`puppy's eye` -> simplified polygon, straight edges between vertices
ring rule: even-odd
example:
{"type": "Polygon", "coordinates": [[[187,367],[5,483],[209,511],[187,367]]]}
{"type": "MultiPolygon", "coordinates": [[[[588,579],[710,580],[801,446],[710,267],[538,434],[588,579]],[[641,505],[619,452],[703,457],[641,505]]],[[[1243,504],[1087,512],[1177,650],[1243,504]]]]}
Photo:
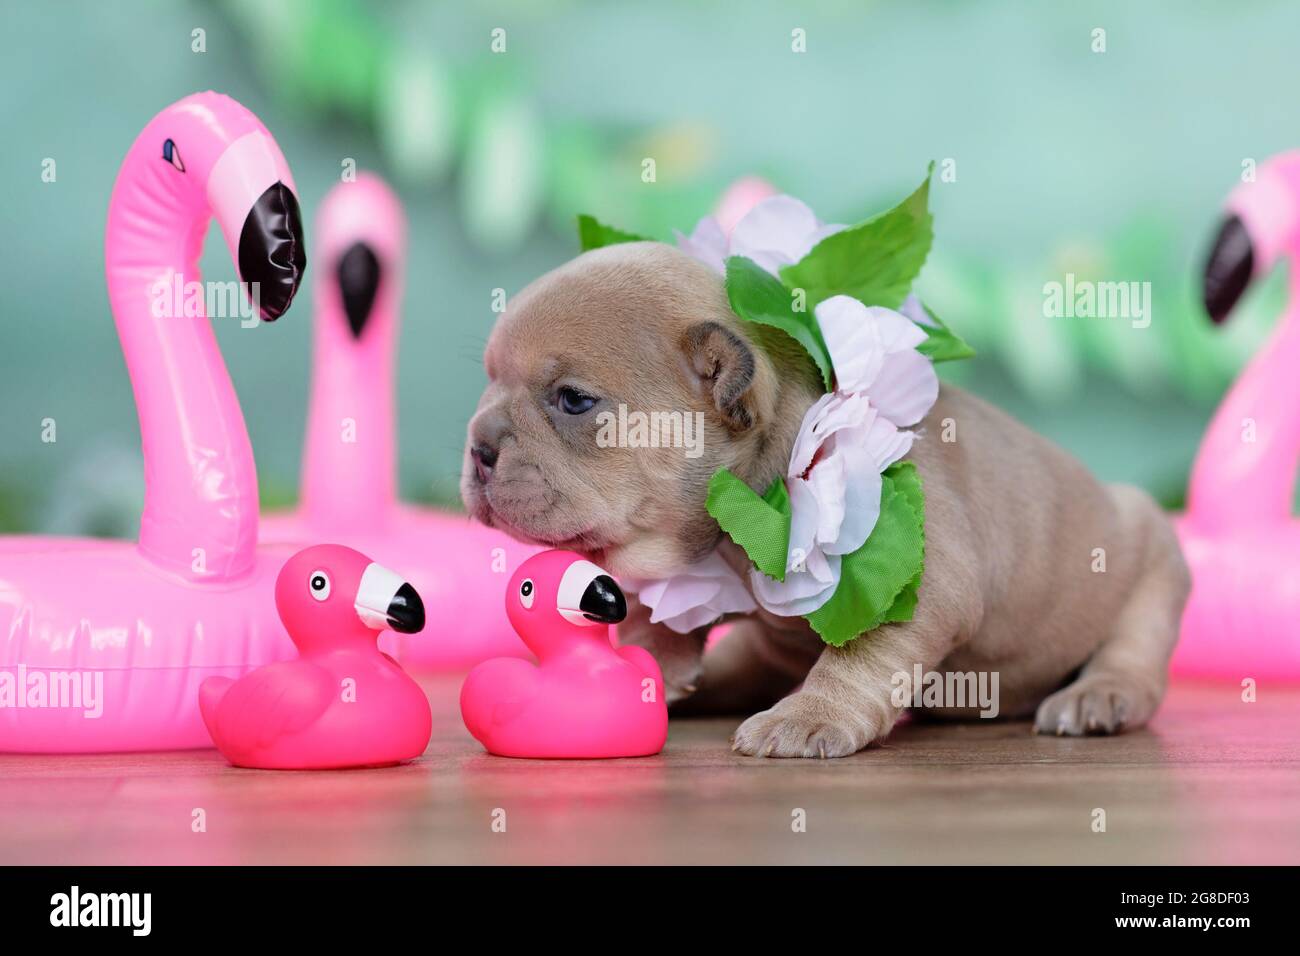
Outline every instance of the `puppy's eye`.
{"type": "Polygon", "coordinates": [[[527,609],[531,608],[533,604],[535,595],[535,589],[534,584],[531,579],[527,579],[521,583],[519,592],[521,604],[527,609]]]}
{"type": "Polygon", "coordinates": [[[329,597],[331,588],[329,576],[323,570],[315,570],[309,576],[309,592],[314,599],[318,601],[324,601],[329,597]]]}
{"type": "Polygon", "coordinates": [[[598,402],[596,398],[571,387],[565,386],[558,391],[557,398],[557,403],[560,410],[569,415],[580,415],[591,409],[598,402]]]}

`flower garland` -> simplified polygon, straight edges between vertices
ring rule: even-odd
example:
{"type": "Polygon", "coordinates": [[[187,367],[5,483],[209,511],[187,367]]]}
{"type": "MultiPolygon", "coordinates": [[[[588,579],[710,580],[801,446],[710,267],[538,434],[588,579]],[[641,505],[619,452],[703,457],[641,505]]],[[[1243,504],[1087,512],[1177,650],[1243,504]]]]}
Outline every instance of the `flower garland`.
{"type": "MultiPolygon", "coordinates": [[[[706,509],[754,563],[748,584],[716,553],[666,580],[627,583],[653,612],[650,618],[684,634],[728,614],[764,609],[781,616],[804,616],[825,642],[839,646],[885,623],[912,619],[924,570],[924,493],[914,464],[902,461],[939,392],[933,363],[970,356],[974,352],[910,293],[933,240],[927,180],[899,206],[851,227],[820,222],[806,205],[788,196],[774,196],[757,204],[728,235],[713,217],[702,219],[690,236],[677,235],[679,248],[724,275],[731,307],[742,320],[778,327],[808,351],[827,392],[805,413],[785,475],[776,477],[761,495],[725,468],[711,476],[706,509]]],[[[581,217],[578,224],[584,250],[642,238],[581,217]]]]}

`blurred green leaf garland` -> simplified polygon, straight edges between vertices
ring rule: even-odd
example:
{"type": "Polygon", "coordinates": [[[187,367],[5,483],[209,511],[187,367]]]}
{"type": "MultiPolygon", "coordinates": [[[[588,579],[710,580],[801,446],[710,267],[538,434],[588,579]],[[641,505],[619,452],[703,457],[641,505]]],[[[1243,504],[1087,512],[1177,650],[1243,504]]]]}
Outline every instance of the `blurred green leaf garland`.
{"type": "MultiPolygon", "coordinates": [[[[392,175],[407,187],[433,187],[460,170],[457,187],[466,234],[481,248],[505,251],[523,241],[543,218],[561,229],[577,209],[598,208],[647,235],[660,235],[709,208],[731,177],[718,161],[715,131],[682,123],[646,132],[595,124],[541,110],[534,92],[536,79],[523,56],[489,57],[485,38],[483,56],[458,64],[435,52],[436,43],[419,42],[357,0],[223,0],[222,7],[243,32],[269,93],[300,112],[351,120],[372,130],[392,175]],[[641,156],[668,156],[675,175],[661,178],[654,190],[627,189],[641,156]]],[[[983,355],[995,357],[1017,390],[1033,403],[1053,407],[1080,393],[1089,370],[1098,370],[1136,396],[1175,391],[1209,406],[1266,337],[1285,301],[1283,282],[1268,281],[1241,304],[1231,326],[1221,332],[1209,326],[1195,293],[1194,270],[1179,253],[1179,238],[1157,219],[1137,214],[1108,238],[1065,237],[1032,263],[1006,264],[946,249],[927,257],[927,304],[964,315],[963,334],[983,355]],[[1123,320],[1082,321],[1044,317],[1042,286],[1071,272],[1083,280],[1143,277],[1152,284],[1155,318],[1149,328],[1133,329],[1123,320]]],[[[971,373],[958,368],[945,376],[960,382],[971,373]]]]}

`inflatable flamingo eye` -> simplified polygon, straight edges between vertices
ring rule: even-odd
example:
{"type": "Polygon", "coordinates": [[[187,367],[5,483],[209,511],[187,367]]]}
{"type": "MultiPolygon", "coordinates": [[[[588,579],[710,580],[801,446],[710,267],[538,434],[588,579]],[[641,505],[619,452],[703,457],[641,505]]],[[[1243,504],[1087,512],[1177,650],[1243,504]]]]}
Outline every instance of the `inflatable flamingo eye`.
{"type": "Polygon", "coordinates": [[[169,138],[164,141],[162,153],[163,159],[172,165],[180,172],[184,173],[186,170],[179,151],[176,147],[173,140],[169,138]]]}
{"type": "Polygon", "coordinates": [[[526,579],[521,583],[519,593],[520,597],[520,601],[524,608],[529,609],[532,607],[535,596],[535,588],[532,579],[526,579]]]}
{"type": "Polygon", "coordinates": [[[311,595],[315,600],[323,602],[329,597],[331,589],[331,584],[329,576],[322,570],[317,570],[312,572],[309,578],[309,590],[311,595]]]}

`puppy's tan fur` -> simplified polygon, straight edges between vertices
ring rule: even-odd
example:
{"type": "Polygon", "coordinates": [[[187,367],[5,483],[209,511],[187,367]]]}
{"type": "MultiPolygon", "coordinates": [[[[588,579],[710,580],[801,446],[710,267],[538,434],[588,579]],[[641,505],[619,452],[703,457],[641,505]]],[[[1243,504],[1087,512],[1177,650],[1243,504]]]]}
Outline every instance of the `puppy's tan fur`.
{"type": "MultiPolygon", "coordinates": [[[[656,624],[634,599],[620,637],[649,648],[664,668],[670,703],[678,713],[758,712],[739,726],[733,745],[742,753],[775,756],[843,756],[887,735],[901,711],[891,700],[896,675],[924,671],[997,671],[1003,717],[1035,712],[1038,730],[1066,734],[1114,731],[1143,724],[1158,706],[1190,583],[1170,523],[1146,494],[1131,487],[1101,485],[1072,457],[987,404],[955,388],[944,387],[911,452],[926,493],[926,571],[914,620],[882,627],[839,648],[826,647],[804,621],[759,613],[740,622],[709,655],[702,655],[707,628],[682,636],[656,624]]],[[[534,282],[514,299],[490,337],[484,361],[490,381],[470,426],[462,493],[474,516],[522,538],[583,551],[617,575],[633,578],[664,577],[718,548],[741,571],[747,562],[704,509],[709,477],[724,465],[759,490],[785,470],[803,414],[821,392],[808,356],[781,333],[742,322],[730,311],[720,276],[676,250],[657,243],[632,243],[589,252],[534,282]],[[692,460],[679,448],[598,448],[596,414],[623,404],[631,410],[702,412],[706,421],[702,454],[692,460]],[[600,399],[585,415],[564,414],[556,397],[565,386],[600,399]],[[475,469],[474,448],[484,449],[491,469],[475,469]]],[[[927,710],[931,716],[970,716],[969,710],[927,710]]]]}

